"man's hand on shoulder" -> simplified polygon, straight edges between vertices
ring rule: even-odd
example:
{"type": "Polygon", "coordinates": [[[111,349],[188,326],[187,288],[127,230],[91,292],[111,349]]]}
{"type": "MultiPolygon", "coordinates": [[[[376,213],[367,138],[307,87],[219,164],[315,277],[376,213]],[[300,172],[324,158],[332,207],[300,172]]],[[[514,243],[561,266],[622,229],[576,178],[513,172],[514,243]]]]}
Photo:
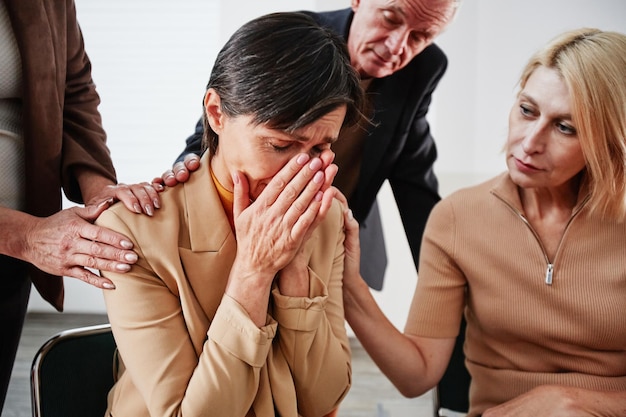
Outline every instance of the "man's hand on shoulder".
{"type": "Polygon", "coordinates": [[[170,169],[164,172],[161,177],[154,178],[152,182],[158,184],[169,186],[174,186],[179,183],[185,183],[190,177],[191,173],[199,168],[200,164],[200,158],[197,154],[190,153],[185,156],[183,161],[178,162],[170,169]]]}

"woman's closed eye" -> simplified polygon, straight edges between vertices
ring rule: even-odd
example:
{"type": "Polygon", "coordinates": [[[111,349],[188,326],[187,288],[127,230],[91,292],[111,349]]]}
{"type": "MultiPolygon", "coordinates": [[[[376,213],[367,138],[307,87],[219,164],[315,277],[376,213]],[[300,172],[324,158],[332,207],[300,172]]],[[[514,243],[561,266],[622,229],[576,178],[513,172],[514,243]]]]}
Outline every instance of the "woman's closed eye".
{"type": "MultiPolygon", "coordinates": [[[[295,146],[301,143],[294,141],[287,141],[275,140],[273,141],[269,141],[268,143],[274,151],[279,152],[285,152],[291,149],[295,146]]],[[[325,150],[330,148],[330,143],[324,143],[307,149],[303,146],[299,151],[307,153],[311,156],[318,156],[325,150]]]]}
{"type": "Polygon", "coordinates": [[[291,141],[277,140],[268,140],[268,144],[271,148],[277,152],[284,152],[288,150],[293,146],[293,142],[291,141]]]}
{"type": "Polygon", "coordinates": [[[273,149],[278,152],[283,152],[288,150],[291,146],[292,145],[285,145],[283,146],[272,144],[273,149]]]}

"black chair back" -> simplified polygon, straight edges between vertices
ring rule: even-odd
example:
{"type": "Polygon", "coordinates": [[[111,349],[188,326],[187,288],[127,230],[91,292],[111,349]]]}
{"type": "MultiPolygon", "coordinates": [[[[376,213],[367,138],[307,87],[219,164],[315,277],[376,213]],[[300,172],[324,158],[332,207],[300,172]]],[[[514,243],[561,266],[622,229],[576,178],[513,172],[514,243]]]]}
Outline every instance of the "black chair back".
{"type": "Polygon", "coordinates": [[[114,383],[114,373],[116,365],[116,345],[109,324],[65,330],[49,339],[36,354],[31,369],[31,392],[33,417],[103,417],[107,406],[107,395],[114,383]]]}
{"type": "Polygon", "coordinates": [[[471,378],[465,366],[465,358],[463,350],[463,346],[465,338],[466,324],[465,318],[463,318],[461,324],[459,335],[457,337],[451,358],[447,368],[435,391],[435,416],[441,416],[440,409],[444,409],[462,413],[467,413],[469,409],[469,389],[471,378]]]}

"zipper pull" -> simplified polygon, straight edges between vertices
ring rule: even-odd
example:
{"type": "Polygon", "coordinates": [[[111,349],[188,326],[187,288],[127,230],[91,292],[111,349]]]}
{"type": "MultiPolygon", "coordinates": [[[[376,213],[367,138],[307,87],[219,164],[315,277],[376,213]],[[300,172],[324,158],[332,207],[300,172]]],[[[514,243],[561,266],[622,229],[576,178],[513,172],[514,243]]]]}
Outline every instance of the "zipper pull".
{"type": "Polygon", "coordinates": [[[548,263],[545,278],[545,284],[548,285],[552,285],[553,269],[553,265],[552,263],[548,263]]]}

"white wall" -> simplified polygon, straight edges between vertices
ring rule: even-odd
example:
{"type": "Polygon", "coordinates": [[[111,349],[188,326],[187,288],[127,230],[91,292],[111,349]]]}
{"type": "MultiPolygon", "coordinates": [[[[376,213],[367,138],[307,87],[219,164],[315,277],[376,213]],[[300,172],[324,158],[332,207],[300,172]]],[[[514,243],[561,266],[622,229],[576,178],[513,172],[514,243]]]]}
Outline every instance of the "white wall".
{"type": "MultiPolygon", "coordinates": [[[[167,168],[182,149],[183,141],[191,131],[200,113],[200,101],[215,54],[231,33],[244,22],[263,13],[282,10],[324,10],[349,6],[349,0],[275,0],[271,1],[243,0],[221,1],[216,9],[209,0],[184,0],[176,3],[165,0],[106,0],[76,0],[87,48],[94,65],[94,76],[103,101],[101,111],[120,182],[132,182],[149,180],[167,168]]],[[[505,168],[500,150],[506,135],[507,117],[519,72],[531,53],[561,31],[581,26],[592,26],[626,33],[626,0],[527,0],[523,2],[494,0],[465,0],[455,23],[436,41],[449,57],[449,68],[436,92],[429,117],[440,155],[435,167],[440,180],[442,195],[496,174],[505,168]]],[[[402,329],[417,277],[389,187],[385,186],[379,195],[388,249],[389,265],[384,289],[374,295],[394,324],[402,329]]],[[[66,312],[105,312],[100,291],[73,279],[66,279],[66,312]]],[[[28,308],[32,311],[53,311],[34,291],[28,308]]]]}
{"type": "Polygon", "coordinates": [[[436,169],[441,173],[443,190],[448,191],[447,177],[451,175],[455,179],[470,172],[482,177],[505,169],[503,157],[500,153],[506,136],[508,113],[511,108],[517,80],[529,56],[550,39],[563,31],[584,26],[626,32],[626,2],[622,0],[537,0],[515,1],[487,0],[465,0],[457,20],[439,39],[438,43],[447,52],[449,59],[449,68],[437,91],[433,124],[440,154],[436,169]]]}

